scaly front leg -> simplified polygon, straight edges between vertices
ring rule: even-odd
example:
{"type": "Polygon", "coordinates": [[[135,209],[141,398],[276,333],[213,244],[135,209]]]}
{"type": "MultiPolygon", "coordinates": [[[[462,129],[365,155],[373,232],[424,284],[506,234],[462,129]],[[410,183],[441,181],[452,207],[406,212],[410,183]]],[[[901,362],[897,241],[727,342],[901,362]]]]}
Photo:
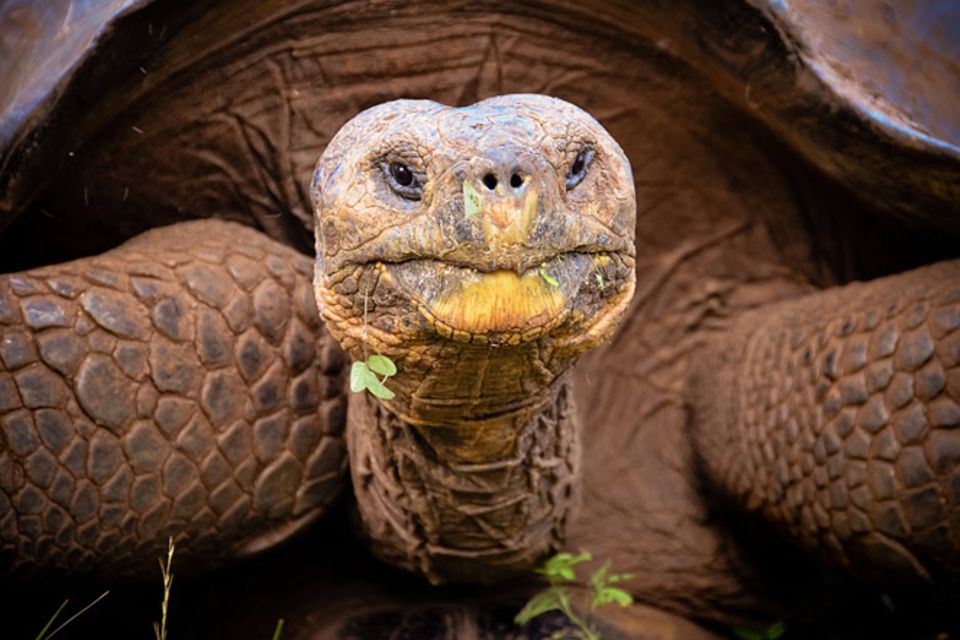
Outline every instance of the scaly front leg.
{"type": "Polygon", "coordinates": [[[727,332],[714,340],[691,382],[694,440],[712,481],[750,510],[762,513],[811,550],[856,573],[894,581],[907,575],[928,578],[960,571],[960,262],[951,261],[870,282],[853,284],[746,314],[727,332]]]}

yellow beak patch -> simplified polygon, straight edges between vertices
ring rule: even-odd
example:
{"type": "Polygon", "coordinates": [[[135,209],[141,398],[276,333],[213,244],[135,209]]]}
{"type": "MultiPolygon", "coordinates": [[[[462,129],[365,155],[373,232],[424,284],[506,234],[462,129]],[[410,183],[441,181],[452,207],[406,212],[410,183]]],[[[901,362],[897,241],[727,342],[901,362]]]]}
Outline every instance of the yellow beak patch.
{"type": "Polygon", "coordinates": [[[480,333],[528,330],[545,324],[561,313],[564,307],[565,298],[558,288],[549,284],[534,271],[519,277],[514,271],[502,270],[490,273],[478,273],[464,280],[459,290],[448,293],[431,305],[430,310],[437,319],[453,328],[473,333],[480,333]]]}

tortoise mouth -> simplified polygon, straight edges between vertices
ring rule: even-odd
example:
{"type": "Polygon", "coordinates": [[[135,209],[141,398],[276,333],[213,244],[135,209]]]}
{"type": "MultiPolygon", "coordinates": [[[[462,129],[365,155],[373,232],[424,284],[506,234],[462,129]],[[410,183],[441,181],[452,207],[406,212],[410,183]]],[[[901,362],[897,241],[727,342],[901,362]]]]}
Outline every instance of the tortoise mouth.
{"type": "Polygon", "coordinates": [[[623,294],[626,256],[618,253],[571,251],[556,254],[549,259],[520,271],[503,268],[486,271],[441,259],[424,258],[393,263],[376,262],[381,274],[412,302],[424,323],[442,336],[464,342],[503,344],[519,344],[543,335],[572,320],[596,322],[602,320],[611,299],[623,294]]]}

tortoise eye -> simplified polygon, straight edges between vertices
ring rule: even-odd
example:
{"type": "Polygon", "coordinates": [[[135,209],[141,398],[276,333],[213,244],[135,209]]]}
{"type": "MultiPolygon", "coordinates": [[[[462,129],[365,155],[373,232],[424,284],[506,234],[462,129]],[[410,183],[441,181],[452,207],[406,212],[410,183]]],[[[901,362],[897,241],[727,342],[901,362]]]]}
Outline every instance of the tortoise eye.
{"type": "Polygon", "coordinates": [[[576,158],[571,168],[571,175],[575,175],[581,173],[585,165],[583,154],[581,152],[576,158]]]}
{"type": "Polygon", "coordinates": [[[400,186],[409,187],[413,182],[413,174],[407,166],[401,163],[394,162],[389,165],[389,170],[391,175],[400,186]]]}
{"type": "Polygon", "coordinates": [[[394,161],[388,164],[384,167],[388,183],[392,190],[400,196],[409,200],[420,200],[422,190],[422,186],[413,170],[407,165],[403,163],[394,161]]]}
{"type": "Polygon", "coordinates": [[[571,165],[565,181],[568,191],[573,188],[583,180],[595,154],[594,150],[589,149],[579,152],[571,165]]]}

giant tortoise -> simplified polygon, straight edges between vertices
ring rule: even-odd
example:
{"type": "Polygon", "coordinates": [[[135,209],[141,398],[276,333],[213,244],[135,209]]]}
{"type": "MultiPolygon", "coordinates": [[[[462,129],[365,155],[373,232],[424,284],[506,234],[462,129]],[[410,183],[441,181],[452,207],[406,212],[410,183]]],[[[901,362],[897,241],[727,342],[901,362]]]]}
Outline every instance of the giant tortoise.
{"type": "Polygon", "coordinates": [[[597,616],[605,637],[706,637],[785,616],[788,634],[848,637],[948,632],[960,574],[960,422],[960,10],[953,2],[785,1],[538,3],[244,1],[100,0],[91,2],[8,0],[0,6],[0,212],[0,455],[0,556],[13,628],[34,628],[62,594],[124,585],[75,627],[130,636],[159,600],[136,585],[151,581],[169,537],[176,539],[175,637],[267,637],[277,617],[287,618],[286,637],[547,637],[565,622],[548,616],[520,630],[510,618],[538,585],[529,572],[552,549],[583,549],[635,575],[628,585],[638,604],[597,616]],[[376,393],[349,393],[348,371],[373,355],[388,356],[397,370],[376,393]]]}

